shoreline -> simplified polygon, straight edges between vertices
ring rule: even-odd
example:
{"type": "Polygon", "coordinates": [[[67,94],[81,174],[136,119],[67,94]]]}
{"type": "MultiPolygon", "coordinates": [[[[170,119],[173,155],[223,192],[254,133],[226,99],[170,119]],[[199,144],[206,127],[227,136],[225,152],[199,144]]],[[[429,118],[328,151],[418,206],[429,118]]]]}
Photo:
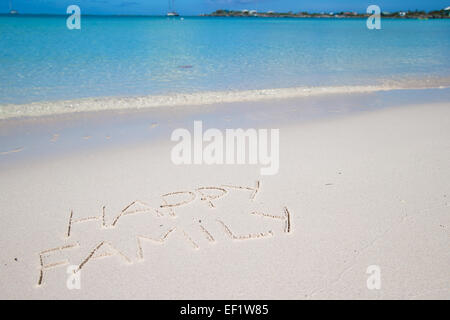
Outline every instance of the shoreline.
{"type": "Polygon", "coordinates": [[[289,99],[305,97],[339,94],[373,93],[386,91],[403,90],[438,89],[445,89],[450,88],[449,82],[445,78],[442,83],[438,84],[421,83],[420,85],[391,84],[373,85],[326,86],[265,89],[234,91],[212,91],[198,92],[186,94],[152,95],[129,97],[96,97],[67,100],[34,102],[23,104],[0,104],[0,121],[17,118],[37,117],[88,112],[116,110],[116,111],[137,110],[166,107],[199,106],[218,104],[244,102],[257,102],[282,99],[289,99]]]}
{"type": "Polygon", "coordinates": [[[204,120],[205,126],[225,130],[229,128],[273,128],[297,126],[335,119],[344,119],[360,114],[369,114],[386,109],[410,108],[421,105],[436,106],[447,103],[450,98],[450,88],[445,89],[393,90],[364,93],[336,94],[324,94],[291,98],[203,105],[198,105],[111,110],[87,111],[47,115],[36,117],[20,117],[0,120],[0,166],[5,169],[35,161],[50,160],[54,157],[75,155],[80,152],[85,154],[101,150],[127,148],[144,144],[165,142],[170,136],[172,131],[178,128],[191,128],[193,121],[204,120]]]}
{"type": "MultiPolygon", "coordinates": [[[[211,14],[185,15],[180,15],[176,17],[173,17],[165,15],[148,15],[118,14],[115,15],[111,14],[84,14],[85,17],[121,17],[125,18],[129,17],[136,18],[167,18],[171,19],[182,18],[264,18],[287,19],[291,18],[296,19],[340,19],[338,20],[347,19],[367,19],[370,15],[366,14],[350,15],[332,15],[313,13],[305,16],[293,14],[292,15],[286,14],[274,14],[274,15],[263,13],[256,15],[216,15],[209,13],[211,14]]],[[[425,17],[428,20],[446,20],[450,18],[450,16],[432,16],[427,13],[423,16],[400,16],[382,15],[382,19],[403,20],[421,20],[425,17]]],[[[12,14],[8,13],[0,13],[0,17],[12,17],[16,18],[25,17],[53,17],[58,18],[60,17],[67,18],[67,14],[27,13],[12,14]]]]}

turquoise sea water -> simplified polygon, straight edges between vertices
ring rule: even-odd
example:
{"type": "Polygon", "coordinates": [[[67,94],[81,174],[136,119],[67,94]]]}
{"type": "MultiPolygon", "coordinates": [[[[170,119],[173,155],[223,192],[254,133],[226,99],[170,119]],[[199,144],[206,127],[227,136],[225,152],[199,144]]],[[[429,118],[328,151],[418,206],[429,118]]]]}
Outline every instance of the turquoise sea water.
{"type": "Polygon", "coordinates": [[[438,77],[450,77],[450,20],[382,20],[382,30],[368,30],[364,19],[217,18],[195,17],[176,18],[154,17],[82,17],[81,30],[67,30],[65,16],[0,16],[0,104],[105,96],[133,96],[138,95],[257,89],[306,86],[371,84],[390,79],[432,79],[438,77]]]}

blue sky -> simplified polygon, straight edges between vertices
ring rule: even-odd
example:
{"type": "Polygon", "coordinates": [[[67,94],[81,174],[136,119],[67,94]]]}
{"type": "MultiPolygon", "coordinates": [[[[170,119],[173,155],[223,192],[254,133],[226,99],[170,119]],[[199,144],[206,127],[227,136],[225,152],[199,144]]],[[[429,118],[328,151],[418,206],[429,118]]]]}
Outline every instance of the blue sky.
{"type": "MultiPolygon", "coordinates": [[[[384,11],[413,10],[417,9],[422,10],[440,9],[450,5],[450,0],[328,0],[175,0],[175,9],[182,15],[194,15],[211,12],[217,9],[254,9],[260,11],[267,11],[271,10],[281,12],[291,11],[295,12],[304,11],[316,12],[327,11],[341,11],[346,10],[362,12],[371,4],[378,4],[384,11]]],[[[151,15],[166,14],[168,7],[168,0],[12,0],[14,9],[22,13],[41,13],[64,14],[68,5],[75,4],[81,7],[82,13],[89,14],[147,14],[151,15]]],[[[8,0],[0,0],[0,12],[8,12],[9,8],[8,0]]]]}

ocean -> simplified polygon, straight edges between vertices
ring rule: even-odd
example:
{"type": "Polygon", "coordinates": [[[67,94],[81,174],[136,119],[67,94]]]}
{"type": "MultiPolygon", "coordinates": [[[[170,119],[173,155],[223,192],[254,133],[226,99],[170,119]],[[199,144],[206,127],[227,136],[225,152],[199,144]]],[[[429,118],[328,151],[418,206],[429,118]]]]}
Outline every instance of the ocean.
{"type": "Polygon", "coordinates": [[[0,105],[63,100],[98,97],[128,97],[216,91],[234,91],[299,87],[368,85],[399,81],[440,84],[447,83],[450,76],[450,20],[407,20],[381,19],[382,30],[368,30],[365,19],[234,18],[200,17],[169,18],[163,17],[139,17],[81,16],[81,30],[69,30],[66,26],[66,16],[5,16],[0,16],[0,105]]]}

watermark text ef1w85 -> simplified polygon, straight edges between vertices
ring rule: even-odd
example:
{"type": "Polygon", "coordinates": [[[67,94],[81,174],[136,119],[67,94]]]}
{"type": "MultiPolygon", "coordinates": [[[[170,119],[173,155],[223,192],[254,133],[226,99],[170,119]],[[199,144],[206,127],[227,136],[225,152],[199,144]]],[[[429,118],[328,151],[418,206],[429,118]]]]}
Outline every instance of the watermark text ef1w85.
{"type": "Polygon", "coordinates": [[[279,169],[279,129],[227,129],[223,131],[213,128],[211,128],[203,132],[203,125],[202,121],[194,121],[193,135],[189,130],[183,128],[179,128],[173,131],[171,136],[171,140],[178,143],[172,148],[171,155],[171,159],[174,164],[179,165],[205,164],[210,165],[215,164],[219,165],[230,164],[230,165],[239,164],[262,165],[260,171],[261,175],[274,175],[278,173],[279,169]]]}

